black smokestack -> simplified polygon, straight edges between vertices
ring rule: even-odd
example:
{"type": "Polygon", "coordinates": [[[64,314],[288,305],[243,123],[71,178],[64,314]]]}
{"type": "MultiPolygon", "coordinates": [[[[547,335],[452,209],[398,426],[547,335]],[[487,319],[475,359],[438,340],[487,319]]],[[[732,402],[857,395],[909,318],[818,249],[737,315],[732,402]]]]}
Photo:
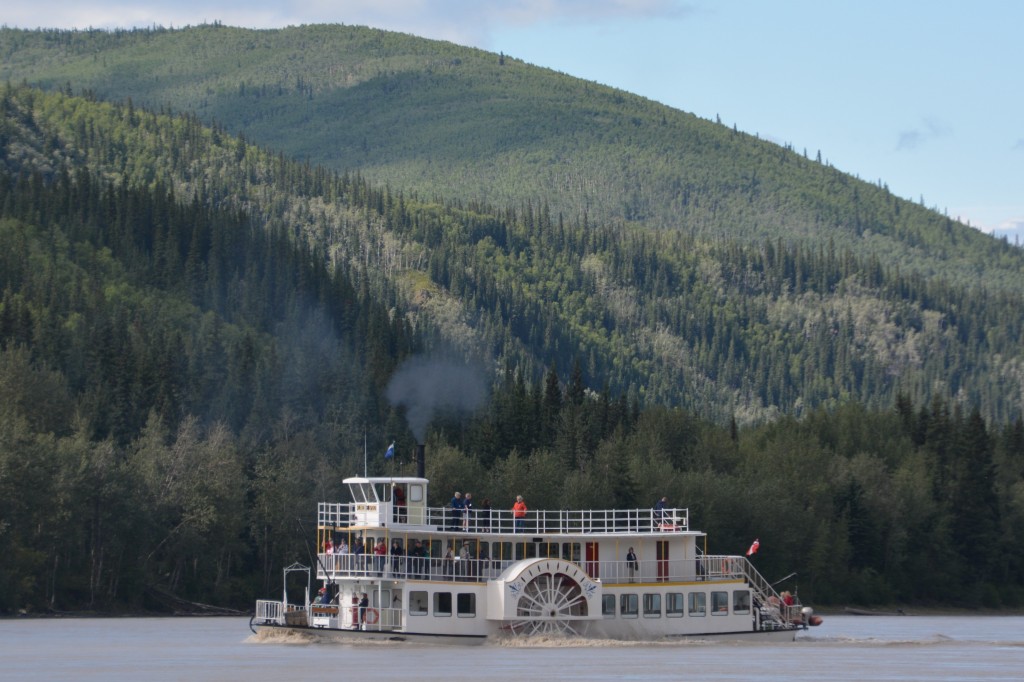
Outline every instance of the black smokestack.
{"type": "Polygon", "coordinates": [[[416,446],[416,475],[420,478],[425,478],[425,445],[421,443],[416,446]]]}

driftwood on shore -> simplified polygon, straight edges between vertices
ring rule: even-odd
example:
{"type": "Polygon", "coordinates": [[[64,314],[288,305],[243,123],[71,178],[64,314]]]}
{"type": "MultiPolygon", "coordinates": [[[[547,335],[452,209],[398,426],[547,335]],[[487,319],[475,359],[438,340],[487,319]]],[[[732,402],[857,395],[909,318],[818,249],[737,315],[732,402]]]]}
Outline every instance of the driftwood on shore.
{"type": "Polygon", "coordinates": [[[159,588],[149,586],[146,590],[148,597],[161,604],[176,615],[201,616],[199,615],[236,616],[247,615],[246,612],[235,609],[199,603],[187,600],[159,588]]]}

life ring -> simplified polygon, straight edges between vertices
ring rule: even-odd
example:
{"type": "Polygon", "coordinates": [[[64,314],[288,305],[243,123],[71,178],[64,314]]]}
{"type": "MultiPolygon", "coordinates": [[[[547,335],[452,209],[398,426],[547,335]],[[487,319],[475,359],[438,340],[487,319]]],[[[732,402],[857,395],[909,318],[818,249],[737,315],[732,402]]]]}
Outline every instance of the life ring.
{"type": "Polygon", "coordinates": [[[366,611],[364,618],[364,623],[372,625],[377,624],[379,620],[379,612],[376,608],[368,607],[366,611]]]}

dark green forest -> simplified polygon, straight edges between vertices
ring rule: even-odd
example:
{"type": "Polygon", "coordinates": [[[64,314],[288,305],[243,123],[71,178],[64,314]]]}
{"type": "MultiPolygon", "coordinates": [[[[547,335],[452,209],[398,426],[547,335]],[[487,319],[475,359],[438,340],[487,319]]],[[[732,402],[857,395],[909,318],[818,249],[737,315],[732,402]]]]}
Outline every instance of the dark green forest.
{"type": "Polygon", "coordinates": [[[848,251],[695,237],[554,214],[543,203],[497,208],[455,200],[428,201],[252,146],[197,117],[7,85],[2,94],[0,228],[0,612],[161,611],[176,599],[243,609],[277,588],[281,566],[309,557],[299,522],[310,519],[317,501],[341,498],[341,478],[362,472],[365,442],[372,472],[383,472],[385,443],[397,440],[396,473],[412,474],[413,436],[404,409],[386,399],[390,378],[407,360],[444,354],[482,368],[489,395],[479,410],[435,413],[425,440],[435,505],[455,486],[501,502],[527,490],[533,508],[648,506],[662,494],[689,510],[715,553],[741,553],[755,535],[762,544],[754,563],[771,580],[797,569],[803,601],[824,605],[896,603],[1015,608],[1024,601],[1024,427],[1004,376],[992,364],[1019,358],[1020,296],[902,272],[848,251]],[[740,414],[737,401],[715,403],[717,385],[746,386],[764,406],[805,400],[799,415],[740,414]],[[885,342],[896,346],[933,333],[943,352],[881,365],[859,350],[885,342]],[[659,382],[681,381],[689,402],[665,400],[659,382]]]}

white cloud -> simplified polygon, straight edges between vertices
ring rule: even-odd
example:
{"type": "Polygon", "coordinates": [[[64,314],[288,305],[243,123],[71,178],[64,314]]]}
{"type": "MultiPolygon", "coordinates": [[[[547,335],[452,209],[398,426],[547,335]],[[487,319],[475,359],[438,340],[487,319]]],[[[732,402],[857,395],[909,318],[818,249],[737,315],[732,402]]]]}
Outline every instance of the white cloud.
{"type": "Polygon", "coordinates": [[[1020,245],[1024,245],[1024,216],[1021,217],[1008,219],[1000,223],[992,232],[993,236],[1001,238],[1005,236],[1009,242],[1020,245]]]}
{"type": "Polygon", "coordinates": [[[896,149],[900,151],[914,150],[932,140],[947,136],[950,132],[949,127],[942,122],[931,118],[926,118],[918,127],[903,131],[899,134],[896,149]]]}

